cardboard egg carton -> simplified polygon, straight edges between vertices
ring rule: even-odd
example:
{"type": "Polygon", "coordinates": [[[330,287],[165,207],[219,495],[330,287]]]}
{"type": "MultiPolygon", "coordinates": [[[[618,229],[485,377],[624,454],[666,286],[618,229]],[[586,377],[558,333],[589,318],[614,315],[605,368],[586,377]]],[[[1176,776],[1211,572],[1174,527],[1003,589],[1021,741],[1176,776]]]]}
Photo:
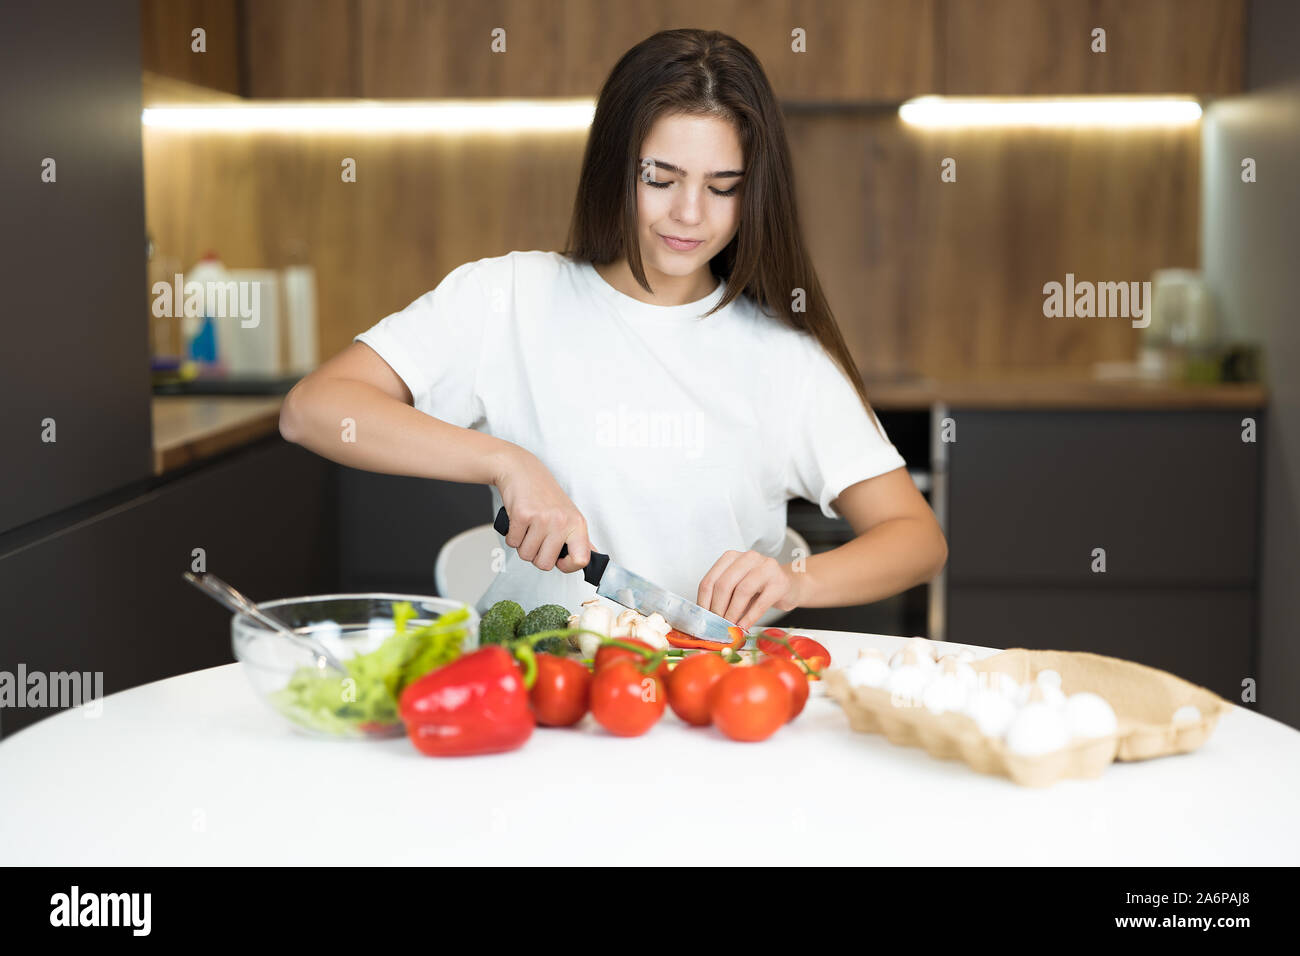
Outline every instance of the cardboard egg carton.
{"type": "Polygon", "coordinates": [[[1229,704],[1214,693],[1167,672],[1130,661],[1091,653],[1013,648],[970,664],[979,673],[1001,671],[1023,684],[1034,681],[1041,670],[1055,670],[1061,675],[1061,688],[1067,695],[1090,690],[1107,700],[1117,716],[1117,731],[1110,736],[1075,740],[1062,749],[1034,757],[1010,753],[1002,740],[981,734],[973,718],[954,712],[935,714],[916,702],[896,701],[887,689],[850,686],[844,670],[837,667],[826,672],[827,694],[841,704],[854,731],[883,734],[892,744],[922,747],[937,759],[960,759],[979,772],[1006,776],[1023,786],[1048,786],[1063,778],[1096,778],[1115,760],[1134,761],[1193,751],[1206,741],[1229,704]],[[1186,705],[1194,705],[1201,713],[1199,721],[1172,723],[1173,712],[1186,705]]]}

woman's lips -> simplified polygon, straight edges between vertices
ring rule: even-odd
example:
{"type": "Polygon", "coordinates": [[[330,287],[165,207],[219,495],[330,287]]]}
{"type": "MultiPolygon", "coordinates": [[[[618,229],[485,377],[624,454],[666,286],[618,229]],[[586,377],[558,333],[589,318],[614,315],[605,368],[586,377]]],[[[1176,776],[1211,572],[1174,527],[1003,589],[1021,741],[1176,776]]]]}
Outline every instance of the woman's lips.
{"type": "Polygon", "coordinates": [[[701,244],[703,240],[693,240],[685,241],[672,237],[660,235],[660,238],[672,249],[676,251],[689,251],[694,249],[701,244]]]}

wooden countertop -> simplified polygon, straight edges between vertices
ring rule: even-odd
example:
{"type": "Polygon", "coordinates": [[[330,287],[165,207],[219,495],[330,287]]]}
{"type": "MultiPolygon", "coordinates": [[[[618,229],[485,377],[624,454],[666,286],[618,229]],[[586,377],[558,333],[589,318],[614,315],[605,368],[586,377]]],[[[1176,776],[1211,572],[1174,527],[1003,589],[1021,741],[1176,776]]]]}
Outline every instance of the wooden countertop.
{"type": "Polygon", "coordinates": [[[154,396],[152,403],[154,470],[156,475],[237,447],[276,432],[282,397],[208,396],[154,396]]]}
{"type": "Polygon", "coordinates": [[[867,395],[874,408],[885,410],[925,409],[937,404],[963,408],[1022,410],[1135,410],[1255,409],[1267,406],[1268,393],[1264,385],[1231,383],[1201,384],[1143,380],[1132,378],[1103,379],[1076,371],[1046,370],[1000,371],[941,380],[924,379],[866,382],[867,395]]]}
{"type": "MultiPolygon", "coordinates": [[[[961,408],[1021,410],[1135,410],[1258,409],[1267,406],[1267,388],[1257,384],[1188,384],[1131,380],[1106,380],[1050,370],[1019,373],[1002,373],[945,380],[867,381],[867,394],[876,410],[925,410],[937,404],[961,408]]],[[[277,432],[281,396],[154,396],[153,403],[154,470],[157,475],[232,449],[277,432]]]]}

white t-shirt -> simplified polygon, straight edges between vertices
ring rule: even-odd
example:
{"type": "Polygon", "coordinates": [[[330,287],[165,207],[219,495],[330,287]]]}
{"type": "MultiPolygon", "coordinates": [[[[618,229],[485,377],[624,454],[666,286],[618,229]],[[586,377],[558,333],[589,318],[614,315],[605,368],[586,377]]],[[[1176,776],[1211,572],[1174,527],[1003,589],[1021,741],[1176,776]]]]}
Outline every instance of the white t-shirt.
{"type": "MultiPolygon", "coordinates": [[[[408,386],[417,409],[453,424],[478,430],[522,446],[543,462],[587,520],[592,546],[649,580],[694,601],[700,580],[725,550],[754,550],[776,557],[783,542],[789,497],[804,497],[835,518],[830,504],[846,487],[906,464],[863,406],[849,381],[815,339],[764,314],[747,294],[711,316],[700,317],[724,297],[723,282],[706,298],[680,306],[649,305],[613,289],[589,263],[576,263],[555,252],[532,250],[468,262],[451,271],[437,287],[356,337],[382,356],[408,386]]],[[[478,604],[480,611],[501,598],[515,599],[526,609],[553,602],[575,610],[596,591],[579,573],[540,572],[501,540],[506,562],[478,604]]],[[[502,500],[494,487],[492,513],[482,516],[490,524],[502,500]]]]}

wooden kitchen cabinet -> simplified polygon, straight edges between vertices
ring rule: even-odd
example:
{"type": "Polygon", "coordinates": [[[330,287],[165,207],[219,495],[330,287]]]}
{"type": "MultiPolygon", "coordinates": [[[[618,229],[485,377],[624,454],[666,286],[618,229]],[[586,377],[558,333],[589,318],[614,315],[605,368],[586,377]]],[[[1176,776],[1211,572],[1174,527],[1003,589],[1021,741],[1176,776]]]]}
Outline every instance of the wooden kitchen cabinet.
{"type": "Polygon", "coordinates": [[[946,526],[950,552],[945,575],[945,638],[951,641],[989,646],[1089,651],[1124,657],[1172,671],[1227,695],[1254,673],[1259,530],[1259,452],[1264,423],[1263,410],[1129,411],[1004,411],[953,408],[946,413],[954,421],[956,440],[945,444],[946,526]],[[1242,419],[1255,418],[1257,442],[1243,442],[1242,419]],[[1104,550],[1105,572],[1094,570],[1096,548],[1104,550]]]}
{"type": "Polygon", "coordinates": [[[359,5],[352,0],[260,0],[244,4],[241,28],[246,68],[246,96],[258,98],[350,98],[364,95],[359,81],[360,47],[356,31],[361,11],[370,5],[359,5]]]}
{"type": "Polygon", "coordinates": [[[1243,84],[1246,0],[1046,0],[943,0],[938,44],[942,86],[937,92],[950,95],[1188,94],[1209,97],[1239,93],[1243,84]],[[1106,29],[1106,53],[1092,53],[1092,30],[1106,29]]]}
{"type": "Polygon", "coordinates": [[[241,77],[242,38],[240,32],[240,10],[257,9],[258,4],[245,5],[236,0],[141,0],[141,65],[145,71],[200,86],[235,94],[242,93],[241,77]],[[204,52],[193,50],[193,31],[197,28],[204,29],[204,52]]]}
{"type": "MultiPolygon", "coordinates": [[[[337,530],[332,464],[275,436],[83,518],[59,525],[35,540],[15,542],[12,535],[0,539],[0,606],[5,612],[0,637],[0,670],[14,673],[21,662],[28,672],[101,672],[105,694],[174,675],[231,662],[230,613],[184,581],[181,574],[192,567],[194,548],[204,550],[207,568],[256,600],[335,591],[337,572],[337,530]]],[[[0,714],[0,734],[6,735],[52,713],[52,709],[5,708],[0,714]]]]}

